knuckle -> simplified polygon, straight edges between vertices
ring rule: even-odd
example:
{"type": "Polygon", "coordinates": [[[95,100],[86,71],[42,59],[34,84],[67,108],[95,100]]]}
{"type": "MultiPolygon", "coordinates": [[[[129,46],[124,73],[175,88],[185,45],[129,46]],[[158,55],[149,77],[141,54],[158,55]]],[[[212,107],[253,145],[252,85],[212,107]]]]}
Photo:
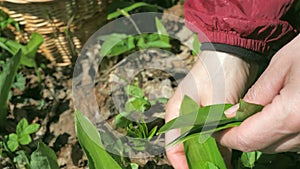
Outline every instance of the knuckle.
{"type": "Polygon", "coordinates": [[[252,144],[247,137],[243,135],[239,135],[237,138],[236,143],[237,143],[237,147],[240,151],[247,152],[255,151],[255,149],[252,144]]]}

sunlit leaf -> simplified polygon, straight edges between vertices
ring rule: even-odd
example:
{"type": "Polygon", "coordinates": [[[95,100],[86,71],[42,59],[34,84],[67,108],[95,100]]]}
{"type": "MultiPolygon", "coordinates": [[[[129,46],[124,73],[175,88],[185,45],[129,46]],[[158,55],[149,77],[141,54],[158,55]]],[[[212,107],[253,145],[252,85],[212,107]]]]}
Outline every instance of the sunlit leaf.
{"type": "Polygon", "coordinates": [[[102,144],[99,132],[97,130],[93,125],[82,113],[77,110],[75,112],[75,123],[76,131],[79,142],[88,158],[89,166],[90,169],[106,169],[110,168],[115,169],[121,169],[121,168],[117,162],[106,152],[102,144]]]}
{"type": "Polygon", "coordinates": [[[7,142],[7,146],[9,150],[9,151],[13,152],[17,150],[19,146],[18,140],[18,136],[14,133],[12,133],[8,135],[7,142]]]}
{"type": "MultiPolygon", "coordinates": [[[[195,137],[184,142],[183,143],[186,156],[188,164],[190,169],[198,169],[202,168],[207,165],[208,162],[210,162],[218,168],[222,169],[226,169],[226,166],[215,141],[212,137],[206,137],[206,138],[200,135],[197,136],[199,137],[195,137]],[[204,140],[206,141],[202,142],[199,140],[204,140]]],[[[185,115],[185,113],[192,114],[190,113],[198,112],[199,107],[197,103],[189,97],[185,96],[181,104],[180,111],[180,116],[185,115]]],[[[181,132],[185,132],[189,130],[191,128],[189,127],[183,127],[182,129],[181,127],[181,132]]]]}
{"type": "Polygon", "coordinates": [[[141,2],[137,2],[139,3],[135,3],[129,6],[122,9],[120,9],[115,12],[111,13],[107,16],[108,21],[109,20],[119,17],[121,14],[122,16],[122,14],[121,10],[126,11],[124,12],[129,12],[137,8],[142,7],[146,7],[157,8],[157,6],[156,5],[152,5],[147,3],[141,2]]]}
{"type": "Polygon", "coordinates": [[[241,157],[241,161],[244,166],[249,168],[253,168],[255,166],[255,162],[259,159],[262,154],[261,152],[257,151],[253,152],[243,152],[243,153],[241,157]]]}

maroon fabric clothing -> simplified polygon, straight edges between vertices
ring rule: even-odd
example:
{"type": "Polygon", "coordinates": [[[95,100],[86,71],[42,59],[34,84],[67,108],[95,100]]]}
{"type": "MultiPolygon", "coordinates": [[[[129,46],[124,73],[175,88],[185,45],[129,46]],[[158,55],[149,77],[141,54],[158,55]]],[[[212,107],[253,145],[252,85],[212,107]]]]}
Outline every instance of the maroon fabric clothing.
{"type": "Polygon", "coordinates": [[[200,41],[203,42],[208,42],[225,44],[244,48],[267,55],[272,51],[277,50],[293,38],[298,32],[288,21],[284,20],[283,21],[295,0],[186,0],[185,7],[185,17],[187,26],[193,31],[197,33],[200,41]]]}

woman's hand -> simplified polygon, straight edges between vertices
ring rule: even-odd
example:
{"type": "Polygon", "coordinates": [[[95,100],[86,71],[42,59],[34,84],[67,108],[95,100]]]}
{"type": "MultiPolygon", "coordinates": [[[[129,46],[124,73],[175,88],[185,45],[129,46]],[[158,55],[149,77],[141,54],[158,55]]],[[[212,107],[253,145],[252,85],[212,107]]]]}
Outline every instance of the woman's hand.
{"type": "MultiPolygon", "coordinates": [[[[199,59],[190,72],[179,85],[173,96],[169,101],[166,107],[166,114],[165,119],[167,123],[170,120],[179,116],[179,109],[184,95],[188,95],[200,105],[198,106],[202,106],[220,103],[236,103],[245,91],[254,80],[257,70],[257,66],[254,64],[250,64],[235,56],[221,52],[211,51],[203,51],[199,59]]],[[[182,143],[171,148],[167,149],[167,155],[169,160],[175,169],[188,169],[188,167],[182,143]]],[[[166,133],[166,143],[168,143],[176,138],[181,134],[178,128],[177,130],[173,130],[166,133]]],[[[225,159],[225,161],[230,161],[230,159],[225,159]]]]}
{"type": "MultiPolygon", "coordinates": [[[[271,153],[290,151],[299,152],[300,150],[300,52],[300,34],[296,38],[280,50],[273,58],[269,66],[248,92],[243,100],[250,102],[260,104],[265,106],[263,110],[247,119],[239,126],[216,134],[216,137],[222,145],[243,151],[249,151],[260,150],[264,152],[271,153]]],[[[230,117],[235,116],[238,106],[236,106],[225,113],[230,117]]]]}

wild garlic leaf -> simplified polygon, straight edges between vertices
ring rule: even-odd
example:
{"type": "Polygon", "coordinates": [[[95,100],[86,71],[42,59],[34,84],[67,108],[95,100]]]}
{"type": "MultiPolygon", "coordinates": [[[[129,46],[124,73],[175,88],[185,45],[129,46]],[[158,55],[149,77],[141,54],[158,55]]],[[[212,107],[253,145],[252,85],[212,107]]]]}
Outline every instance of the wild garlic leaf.
{"type": "MultiPolygon", "coordinates": [[[[198,135],[198,137],[194,137],[193,139],[190,139],[183,143],[184,145],[184,149],[187,159],[188,164],[190,169],[196,169],[203,168],[208,161],[211,162],[217,166],[221,169],[226,169],[226,166],[221,154],[220,154],[219,150],[215,141],[212,137],[209,137],[198,135]],[[201,143],[200,141],[199,139],[201,139],[201,143]]],[[[199,107],[198,105],[194,100],[187,96],[185,96],[181,104],[180,111],[180,116],[182,116],[188,113],[198,112],[199,107]]],[[[182,133],[187,131],[191,128],[189,127],[180,128],[182,133]]]]}
{"type": "MultiPolygon", "coordinates": [[[[229,128],[238,126],[246,119],[250,116],[262,110],[263,106],[251,103],[248,103],[242,100],[240,100],[240,106],[236,117],[232,118],[227,118],[223,113],[226,109],[232,106],[233,105],[223,105],[224,109],[223,110],[219,107],[217,106],[223,106],[221,105],[217,105],[207,106],[210,107],[215,108],[216,111],[207,110],[204,109],[205,107],[199,109],[198,114],[193,116],[195,117],[196,115],[196,122],[195,122],[190,130],[184,133],[172,142],[169,144],[171,145],[179,143],[187,140],[196,136],[197,136],[197,133],[206,134],[210,134],[217,131],[223,130],[229,128]],[[198,119],[200,110],[206,111],[206,118],[211,113],[216,113],[216,116],[218,111],[223,114],[222,115],[221,120],[208,120],[205,121],[205,117],[199,116],[202,117],[198,119]],[[201,121],[202,119],[202,123],[200,123],[201,121]]],[[[174,122],[170,124],[166,124],[162,127],[164,132],[174,128],[173,126],[175,126],[175,128],[179,128],[186,127],[186,124],[185,126],[181,124],[181,126],[177,125],[177,126],[173,125],[174,122]],[[164,129],[164,126],[168,126],[166,127],[164,129]]],[[[181,118],[183,117],[178,117],[179,122],[184,123],[183,119],[181,118]]],[[[184,119],[184,120],[188,120],[189,119],[184,119]]],[[[190,117],[193,115],[189,115],[190,117]]]]}
{"type": "Polygon", "coordinates": [[[121,169],[121,167],[105,150],[102,144],[100,135],[96,128],[93,125],[82,113],[77,110],[75,112],[75,126],[76,132],[79,142],[83,149],[88,159],[90,169],[105,169],[110,168],[117,169],[121,169]]]}
{"type": "Polygon", "coordinates": [[[244,166],[248,168],[253,168],[255,166],[255,162],[261,157],[262,153],[258,151],[254,151],[256,152],[243,152],[242,156],[241,157],[241,161],[244,166]]]}
{"type": "MultiPolygon", "coordinates": [[[[182,115],[170,121],[163,126],[162,126],[158,132],[158,134],[161,134],[166,132],[169,130],[177,128],[190,127],[195,127],[195,126],[203,128],[204,124],[207,127],[215,127],[219,124],[222,123],[226,123],[234,120],[232,119],[227,119],[225,115],[223,113],[224,111],[232,106],[232,104],[218,104],[216,105],[206,106],[199,109],[197,104],[197,110],[193,109],[193,113],[191,110],[190,112],[191,107],[195,107],[195,105],[187,106],[188,107],[181,109],[186,111],[190,113],[183,115],[182,115]],[[208,118],[206,117],[211,116],[208,118]]],[[[193,103],[188,103],[191,104],[193,103]]]]}

